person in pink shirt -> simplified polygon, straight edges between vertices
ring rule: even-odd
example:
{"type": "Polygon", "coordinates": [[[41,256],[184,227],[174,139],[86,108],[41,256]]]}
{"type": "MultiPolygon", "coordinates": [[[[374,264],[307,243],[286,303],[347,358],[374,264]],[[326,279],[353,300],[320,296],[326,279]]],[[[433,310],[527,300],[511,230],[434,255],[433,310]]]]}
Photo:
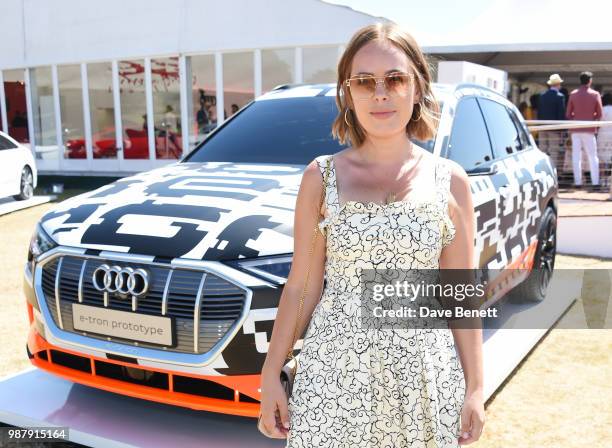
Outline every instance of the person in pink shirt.
{"type": "MultiPolygon", "coordinates": [[[[580,80],[581,86],[571,92],[566,111],[566,119],[571,120],[600,120],[602,115],[602,101],[599,92],[591,88],[593,74],[588,71],[580,73],[580,80]]],[[[597,153],[597,145],[595,135],[597,127],[570,129],[572,144],[572,154],[574,181],[576,187],[582,186],[582,148],[586,150],[589,161],[592,184],[595,186],[599,185],[599,161],[597,153]]]]}

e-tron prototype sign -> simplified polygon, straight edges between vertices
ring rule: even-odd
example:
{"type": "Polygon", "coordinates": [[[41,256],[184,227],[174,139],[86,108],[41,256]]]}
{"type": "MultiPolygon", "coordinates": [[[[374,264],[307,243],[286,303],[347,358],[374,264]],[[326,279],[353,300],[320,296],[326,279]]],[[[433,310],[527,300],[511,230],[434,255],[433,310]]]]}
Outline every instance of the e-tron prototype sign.
{"type": "Polygon", "coordinates": [[[159,316],[145,315],[131,312],[108,309],[73,303],[73,325],[75,330],[84,331],[103,335],[168,346],[173,346],[172,318],[159,316]]]}

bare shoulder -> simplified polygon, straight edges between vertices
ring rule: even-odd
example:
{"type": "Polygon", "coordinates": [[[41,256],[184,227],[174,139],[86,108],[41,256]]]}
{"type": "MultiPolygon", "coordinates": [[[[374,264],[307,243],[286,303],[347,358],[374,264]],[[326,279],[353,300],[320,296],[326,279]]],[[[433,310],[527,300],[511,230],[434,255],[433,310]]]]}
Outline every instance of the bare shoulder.
{"type": "Polygon", "coordinates": [[[306,190],[307,192],[311,192],[315,193],[321,190],[322,186],[322,178],[323,178],[320,166],[316,159],[313,159],[306,167],[302,175],[301,186],[300,188],[306,190]]]}
{"type": "Polygon", "coordinates": [[[323,209],[318,210],[318,205],[321,200],[324,190],[322,166],[318,165],[323,162],[324,158],[319,158],[319,161],[315,158],[307,165],[303,172],[298,194],[296,205],[296,216],[302,217],[303,210],[311,209],[323,216],[323,209]]]}
{"type": "Polygon", "coordinates": [[[449,168],[450,174],[450,182],[451,204],[459,208],[463,208],[472,204],[471,197],[471,191],[470,180],[464,168],[456,162],[449,159],[443,159],[449,168]]]}
{"type": "Polygon", "coordinates": [[[358,151],[351,146],[349,146],[333,154],[334,161],[342,161],[346,159],[348,161],[352,161],[350,162],[357,160],[356,154],[357,152],[358,151]]]}
{"type": "Polygon", "coordinates": [[[444,162],[448,165],[451,175],[451,186],[453,183],[458,185],[465,184],[469,185],[469,177],[464,168],[460,164],[455,161],[445,158],[443,158],[444,162]]]}

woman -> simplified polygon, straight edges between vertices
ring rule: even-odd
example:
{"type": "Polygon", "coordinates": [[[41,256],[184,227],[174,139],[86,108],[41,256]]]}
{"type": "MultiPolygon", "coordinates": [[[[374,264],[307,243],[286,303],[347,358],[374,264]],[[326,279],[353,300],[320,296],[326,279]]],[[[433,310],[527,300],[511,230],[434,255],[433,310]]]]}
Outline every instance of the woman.
{"type": "Polygon", "coordinates": [[[293,264],[283,291],[261,379],[261,416],[267,435],[287,439],[287,447],[370,447],[455,446],[478,440],[484,421],[481,330],[453,329],[386,331],[360,327],[356,317],[361,294],[359,271],[382,266],[397,269],[473,268],[473,208],[467,175],[459,165],[435,156],[411,142],[410,136],[422,141],[431,138],[437,126],[438,105],[432,95],[430,71],[419,47],[410,35],[392,24],[375,24],[359,30],[352,38],[338,64],[337,102],[340,112],[332,128],[333,136],[352,145],[334,155],[319,156],[305,168],[296,203],[293,264]],[[309,268],[309,282],[296,334],[301,335],[307,326],[291,396],[288,401],[278,376],[292,341],[301,291],[309,268]],[[317,224],[323,234],[309,254],[313,226],[317,224]],[[323,185],[324,168],[329,168],[328,182],[323,185]],[[324,192],[324,208],[319,210],[319,199],[324,192]],[[277,423],[274,412],[279,411],[281,423],[277,423]],[[327,283],[322,294],[324,273],[327,283]]]}

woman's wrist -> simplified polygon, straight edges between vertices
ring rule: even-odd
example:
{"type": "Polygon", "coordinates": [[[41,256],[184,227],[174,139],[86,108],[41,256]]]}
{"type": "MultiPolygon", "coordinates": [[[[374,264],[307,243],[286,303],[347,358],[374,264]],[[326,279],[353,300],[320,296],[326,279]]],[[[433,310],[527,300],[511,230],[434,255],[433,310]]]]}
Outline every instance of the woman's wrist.
{"type": "Polygon", "coordinates": [[[482,386],[468,386],[466,389],[465,395],[468,396],[473,396],[478,395],[482,397],[484,395],[482,386]]]}
{"type": "Polygon", "coordinates": [[[269,377],[267,376],[275,377],[280,377],[281,367],[277,367],[271,365],[267,362],[264,362],[261,372],[262,377],[269,377]]]}

